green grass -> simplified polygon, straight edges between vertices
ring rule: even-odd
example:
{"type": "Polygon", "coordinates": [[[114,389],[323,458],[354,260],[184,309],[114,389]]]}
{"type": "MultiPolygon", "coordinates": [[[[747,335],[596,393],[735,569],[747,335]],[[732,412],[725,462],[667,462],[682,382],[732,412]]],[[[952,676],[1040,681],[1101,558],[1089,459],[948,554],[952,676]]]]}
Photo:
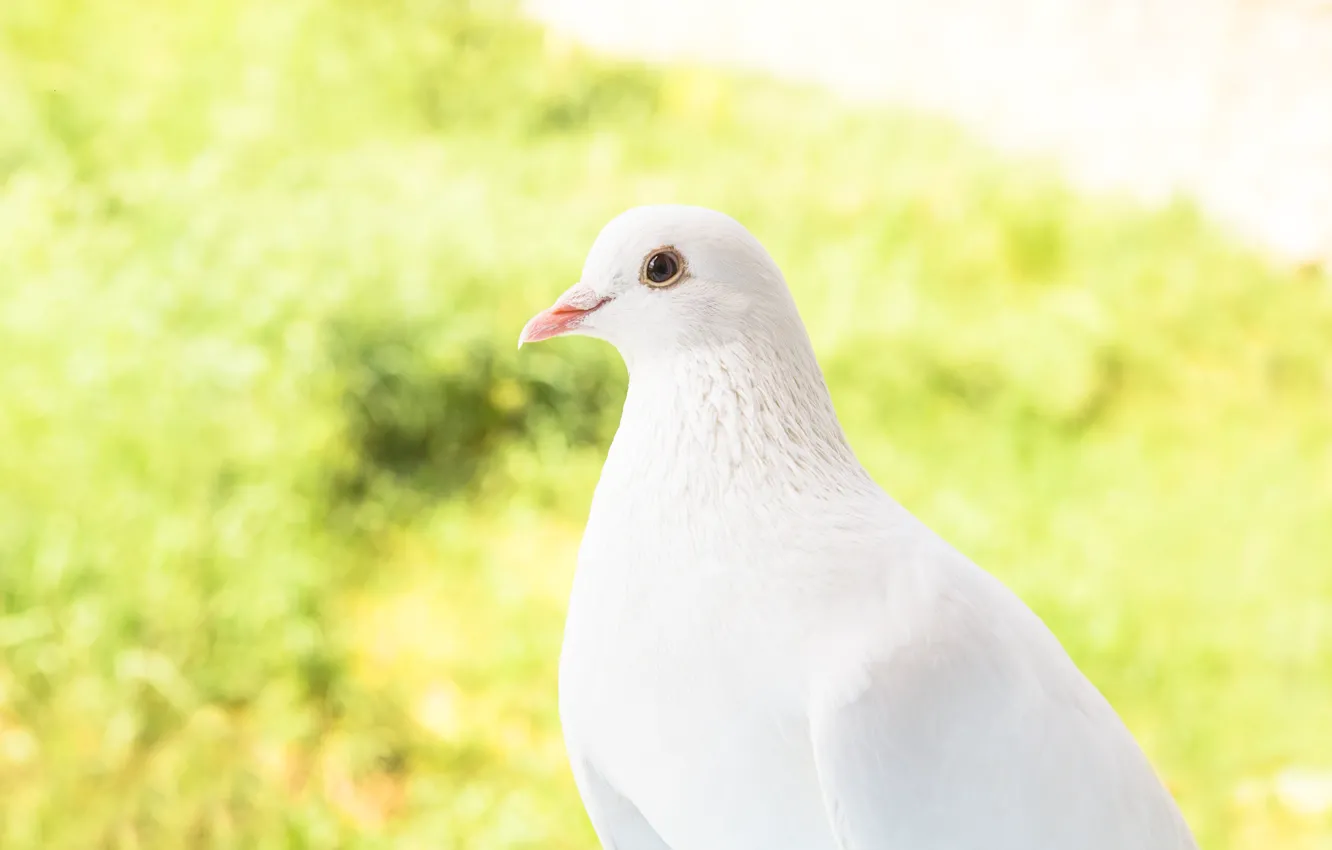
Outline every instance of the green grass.
{"type": "Polygon", "coordinates": [[[722,207],[749,224],[787,270],[853,443],[881,484],[1033,604],[1121,712],[1163,772],[1207,848],[1332,848],[1332,811],[1302,812],[1284,791],[1289,770],[1332,772],[1332,293],[1328,279],[1277,272],[1214,232],[1184,205],[1155,213],[1073,195],[1036,164],[1004,162],[938,121],[839,105],[818,92],[696,69],[658,71],[592,58],[520,21],[507,6],[444,0],[144,0],[9,0],[0,6],[0,783],[0,847],[25,848],[294,847],[591,848],[595,845],[566,770],[555,710],[555,659],[578,531],[623,392],[623,368],[605,346],[578,339],[513,351],[521,323],[574,280],[599,225],[631,203],[681,201],[722,207]]]}

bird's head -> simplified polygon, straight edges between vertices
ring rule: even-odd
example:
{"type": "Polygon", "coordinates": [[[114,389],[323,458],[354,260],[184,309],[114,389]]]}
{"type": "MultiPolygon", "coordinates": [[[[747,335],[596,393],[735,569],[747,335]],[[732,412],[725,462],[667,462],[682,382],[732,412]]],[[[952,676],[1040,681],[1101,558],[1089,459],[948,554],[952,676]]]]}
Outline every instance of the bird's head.
{"type": "Polygon", "coordinates": [[[740,223],[721,213],[700,207],[665,205],[632,208],[605,225],[589,252],[580,281],[561,295],[552,306],[533,317],[522,330],[519,344],[573,334],[597,337],[613,343],[628,361],[681,350],[714,345],[756,334],[773,336],[800,323],[780,270],[760,243],[740,223]]]}

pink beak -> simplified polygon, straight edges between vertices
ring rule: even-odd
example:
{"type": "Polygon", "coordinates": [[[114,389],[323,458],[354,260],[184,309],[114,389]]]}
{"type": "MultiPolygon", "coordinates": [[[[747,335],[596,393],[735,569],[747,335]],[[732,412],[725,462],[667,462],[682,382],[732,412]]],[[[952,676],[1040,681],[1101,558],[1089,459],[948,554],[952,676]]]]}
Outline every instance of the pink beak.
{"type": "Polygon", "coordinates": [[[564,292],[551,307],[537,314],[524,326],[519,339],[519,349],[525,343],[540,341],[568,333],[582,324],[589,315],[611,300],[598,294],[588,286],[579,283],[564,292]]]}

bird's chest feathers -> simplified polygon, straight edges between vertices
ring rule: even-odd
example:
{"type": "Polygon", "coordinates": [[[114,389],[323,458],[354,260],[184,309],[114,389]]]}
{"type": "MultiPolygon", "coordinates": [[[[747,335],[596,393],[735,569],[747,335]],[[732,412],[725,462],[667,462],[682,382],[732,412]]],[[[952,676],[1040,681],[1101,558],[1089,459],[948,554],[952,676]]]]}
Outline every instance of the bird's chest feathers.
{"type": "Polygon", "coordinates": [[[776,392],[730,380],[726,369],[693,370],[685,363],[680,374],[653,382],[632,379],[623,417],[597,487],[583,541],[566,630],[565,671],[570,687],[609,692],[605,704],[635,700],[642,705],[620,705],[650,718],[663,705],[683,714],[717,700],[752,701],[757,708],[798,703],[800,684],[792,673],[809,625],[801,620],[810,593],[824,591],[831,575],[825,562],[828,493],[851,493],[865,479],[836,429],[823,428],[776,392]]]}
{"type": "Polygon", "coordinates": [[[742,823],[746,829],[794,828],[771,817],[772,806],[784,807],[800,825],[821,822],[807,717],[810,676],[821,653],[811,638],[825,636],[830,628],[814,620],[822,599],[870,599],[872,592],[841,593],[850,577],[827,565],[810,540],[809,517],[763,522],[728,512],[723,504],[714,504],[707,520],[667,514],[666,521],[629,528],[611,512],[589,524],[570,604],[560,675],[561,716],[570,749],[590,761],[619,790],[665,826],[674,813],[690,813],[688,822],[718,836],[742,823]]]}
{"type": "Polygon", "coordinates": [[[826,563],[829,493],[854,494],[864,479],[827,408],[810,412],[775,388],[748,386],[730,379],[740,369],[692,373],[686,363],[679,373],[649,381],[633,369],[625,411],[593,501],[568,614],[560,677],[561,716],[570,748],[587,758],[623,793],[666,818],[671,811],[717,812],[717,830],[752,808],[755,821],[777,801],[789,801],[795,810],[817,809],[817,792],[795,777],[813,776],[806,713],[809,636],[822,631],[811,620],[811,597],[835,597],[841,574],[826,563]]]}
{"type": "Polygon", "coordinates": [[[721,566],[697,561],[694,568],[671,581],[625,581],[594,587],[590,570],[581,574],[571,606],[560,673],[561,716],[569,746],[666,830],[674,818],[688,812],[693,828],[707,823],[707,833],[721,835],[745,812],[744,820],[776,800],[807,801],[812,793],[799,782],[810,757],[799,667],[781,662],[791,657],[791,636],[758,616],[762,608],[735,587],[705,580],[721,566]],[[755,775],[774,777],[773,788],[755,781],[755,775]]]}
{"type": "MultiPolygon", "coordinates": [[[[746,700],[762,681],[771,690],[766,660],[785,649],[791,637],[781,625],[770,622],[771,615],[785,606],[773,588],[761,585],[762,571],[771,564],[752,561],[756,553],[746,551],[747,532],[669,521],[647,528],[616,526],[614,533],[601,534],[592,523],[583,544],[566,627],[566,661],[576,665],[582,655],[595,660],[579,679],[592,689],[611,688],[616,695],[637,694],[646,704],[684,703],[686,694],[712,699],[746,700]]],[[[752,693],[753,699],[771,699],[772,693],[752,693]]]]}

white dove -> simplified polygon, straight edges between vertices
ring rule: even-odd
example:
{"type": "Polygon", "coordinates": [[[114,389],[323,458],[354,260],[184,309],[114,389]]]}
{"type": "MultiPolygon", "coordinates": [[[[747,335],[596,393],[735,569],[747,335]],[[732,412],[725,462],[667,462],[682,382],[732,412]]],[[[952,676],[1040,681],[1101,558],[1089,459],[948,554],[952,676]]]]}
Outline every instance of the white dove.
{"type": "Polygon", "coordinates": [[[595,831],[606,850],[1174,850],[1197,847],[1176,805],[1114,710],[1072,662],[1052,633],[1014,594],[927,528],[875,484],[851,451],[785,279],[765,249],[743,226],[724,214],[692,206],[634,208],[610,222],[596,239],[577,283],[524,327],[519,344],[570,333],[612,342],[628,365],[629,386],[621,420],[593,498],[571,597],[560,664],[560,714],[572,770],[595,831]]]}

